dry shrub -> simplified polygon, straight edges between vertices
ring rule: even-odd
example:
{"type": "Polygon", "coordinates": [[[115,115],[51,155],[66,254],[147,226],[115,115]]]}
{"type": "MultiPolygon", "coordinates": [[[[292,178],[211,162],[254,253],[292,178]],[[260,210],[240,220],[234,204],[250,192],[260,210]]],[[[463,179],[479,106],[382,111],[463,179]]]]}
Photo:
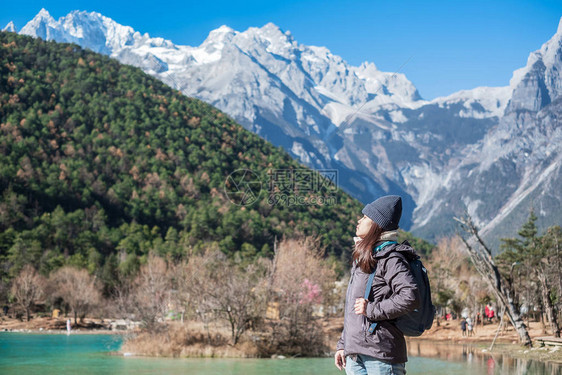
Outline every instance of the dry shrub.
{"type": "Polygon", "coordinates": [[[213,343],[208,343],[208,332],[200,326],[193,324],[183,324],[175,322],[171,322],[166,325],[166,329],[157,333],[153,332],[144,332],[129,340],[123,344],[122,351],[140,355],[162,357],[254,357],[258,356],[258,352],[255,346],[250,341],[242,340],[235,346],[229,345],[229,337],[223,335],[219,330],[215,329],[210,332],[213,338],[213,343]]]}

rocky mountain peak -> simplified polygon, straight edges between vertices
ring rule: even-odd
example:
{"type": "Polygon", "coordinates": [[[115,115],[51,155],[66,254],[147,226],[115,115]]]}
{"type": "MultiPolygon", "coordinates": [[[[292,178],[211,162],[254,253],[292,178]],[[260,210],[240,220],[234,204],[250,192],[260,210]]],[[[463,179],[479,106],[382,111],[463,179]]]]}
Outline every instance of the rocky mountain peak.
{"type": "Polygon", "coordinates": [[[533,52],[528,57],[526,66],[516,70],[513,74],[510,84],[513,90],[513,95],[505,113],[518,110],[524,110],[537,111],[549,104],[554,100],[562,95],[562,17],[557,30],[550,40],[543,44],[540,49],[533,52]]]}
{"type": "Polygon", "coordinates": [[[237,33],[236,31],[226,25],[223,25],[218,28],[210,32],[208,36],[203,43],[204,44],[224,43],[226,41],[230,41],[237,33]]]}
{"type": "Polygon", "coordinates": [[[56,22],[49,12],[44,8],[42,8],[35,17],[31,20],[21,29],[20,34],[35,36],[39,37],[46,40],[53,36],[51,34],[51,29],[56,26],[56,22]]]}
{"type": "Polygon", "coordinates": [[[50,14],[45,8],[41,8],[41,9],[35,17],[34,19],[45,19],[50,20],[48,19],[54,20],[50,14]]]}
{"type": "Polygon", "coordinates": [[[360,74],[368,75],[372,76],[376,75],[379,71],[374,63],[372,62],[364,61],[356,70],[356,72],[360,74]]]}
{"type": "Polygon", "coordinates": [[[1,30],[4,31],[13,32],[17,32],[14,24],[13,21],[11,21],[1,30]]]}

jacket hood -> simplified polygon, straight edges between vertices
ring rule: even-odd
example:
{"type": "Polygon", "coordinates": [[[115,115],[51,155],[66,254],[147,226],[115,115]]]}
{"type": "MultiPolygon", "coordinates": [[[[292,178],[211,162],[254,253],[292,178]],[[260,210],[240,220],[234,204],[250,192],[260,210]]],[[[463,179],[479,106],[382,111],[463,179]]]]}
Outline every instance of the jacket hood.
{"type": "MultiPolygon", "coordinates": [[[[404,242],[387,246],[380,251],[374,254],[374,258],[383,258],[387,256],[391,252],[396,251],[401,253],[407,259],[416,259],[420,258],[416,252],[411,246],[406,239],[404,242]]],[[[377,246],[383,242],[382,240],[374,245],[377,246]]]]}

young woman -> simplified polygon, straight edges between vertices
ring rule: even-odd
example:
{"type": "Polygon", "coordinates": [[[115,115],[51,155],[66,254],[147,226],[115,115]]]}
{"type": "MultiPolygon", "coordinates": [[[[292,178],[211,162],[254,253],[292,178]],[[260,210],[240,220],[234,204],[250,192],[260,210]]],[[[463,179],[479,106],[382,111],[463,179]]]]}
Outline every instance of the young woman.
{"type": "Polygon", "coordinates": [[[394,319],[418,307],[420,303],[419,293],[406,258],[417,255],[407,242],[397,244],[398,226],[402,210],[402,202],[399,196],[392,195],[382,197],[366,205],[362,211],[364,215],[358,222],[353,253],[353,265],[346,295],[344,325],[341,337],[336,346],[335,365],[340,369],[345,368],[347,375],[360,374],[406,374],[405,363],[407,359],[406,344],[403,333],[392,323],[394,319]],[[368,301],[364,297],[369,276],[377,266],[368,301]],[[373,322],[378,323],[371,334],[368,329],[373,322]]]}

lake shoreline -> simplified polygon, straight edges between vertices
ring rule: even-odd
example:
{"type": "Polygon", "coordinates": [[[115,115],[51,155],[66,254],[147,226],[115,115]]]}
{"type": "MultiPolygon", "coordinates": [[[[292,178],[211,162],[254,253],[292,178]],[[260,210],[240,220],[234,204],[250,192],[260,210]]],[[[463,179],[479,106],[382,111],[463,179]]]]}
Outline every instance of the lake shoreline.
{"type": "MultiPolygon", "coordinates": [[[[131,331],[119,331],[102,329],[98,329],[84,330],[79,329],[70,331],[70,335],[97,335],[101,334],[110,335],[122,335],[131,334],[131,331]]],[[[5,329],[1,330],[0,329],[0,333],[14,333],[37,334],[47,334],[68,335],[69,333],[65,330],[55,330],[21,329],[5,329]]]]}
{"type": "MultiPolygon", "coordinates": [[[[409,356],[414,354],[410,352],[411,347],[426,346],[451,346],[457,349],[469,347],[477,351],[479,355],[505,355],[515,358],[555,363],[562,366],[562,348],[554,347],[540,347],[526,348],[518,344],[517,337],[511,326],[501,330],[491,353],[489,349],[498,326],[493,324],[478,328],[478,334],[472,337],[462,337],[456,326],[457,321],[447,321],[435,326],[430,330],[419,337],[407,337],[407,344],[409,351],[409,356]]],[[[134,357],[207,358],[260,358],[256,354],[255,349],[247,342],[234,346],[229,344],[217,345],[204,345],[197,343],[190,345],[185,345],[181,348],[175,348],[166,355],[167,350],[160,337],[159,344],[147,333],[137,329],[132,330],[115,330],[109,329],[107,323],[111,319],[85,319],[83,324],[71,331],[70,335],[117,335],[126,336],[120,349],[110,355],[134,357]],[[160,352],[153,351],[156,346],[160,346],[160,352]],[[99,326],[95,328],[86,328],[89,326],[99,326]],[[140,338],[142,342],[137,341],[138,345],[134,342],[140,338]],[[107,324],[102,328],[98,327],[103,324],[107,324]]],[[[39,334],[45,334],[68,335],[66,329],[59,328],[55,329],[49,328],[47,323],[56,322],[60,325],[67,318],[36,318],[28,322],[3,319],[0,323],[0,333],[39,334]]],[[[332,318],[323,323],[323,327],[326,334],[327,347],[333,349],[323,357],[331,357],[336,350],[329,343],[336,342],[341,332],[342,322],[340,318],[332,318]]],[[[542,335],[537,323],[531,321],[530,329],[534,338],[542,335]]],[[[282,358],[289,357],[279,353],[271,357],[282,358]]]]}
{"type": "MultiPolygon", "coordinates": [[[[66,323],[67,317],[54,318],[52,317],[38,317],[32,318],[29,322],[3,316],[0,321],[0,333],[7,333],[11,332],[16,333],[43,334],[67,334],[66,323]]],[[[112,329],[111,323],[119,319],[98,319],[86,318],[81,322],[75,324],[72,318],[72,325],[71,334],[112,334],[121,335],[134,333],[139,331],[132,329],[127,330],[119,329],[112,329]]]]}

